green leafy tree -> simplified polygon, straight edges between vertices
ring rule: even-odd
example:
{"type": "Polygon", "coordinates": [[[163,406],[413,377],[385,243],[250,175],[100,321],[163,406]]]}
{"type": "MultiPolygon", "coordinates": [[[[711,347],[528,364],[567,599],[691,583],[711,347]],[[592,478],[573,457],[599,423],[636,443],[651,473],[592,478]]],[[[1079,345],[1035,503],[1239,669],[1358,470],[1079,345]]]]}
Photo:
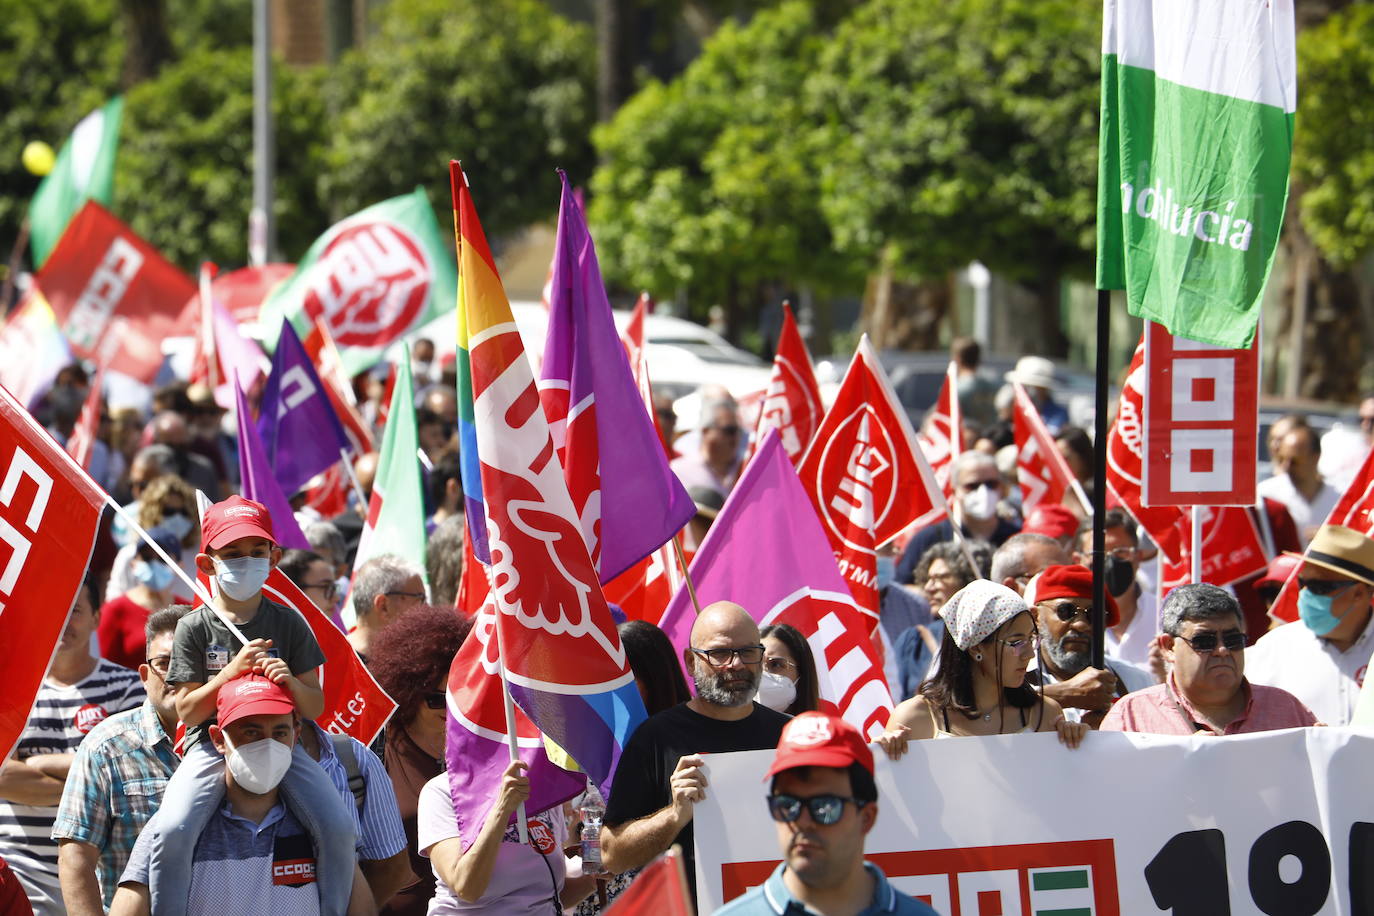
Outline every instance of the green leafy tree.
{"type": "MultiPolygon", "coordinates": [[[[115,210],[166,256],[190,271],[206,258],[226,266],[239,266],[247,261],[247,220],[252,198],[252,48],[202,49],[191,52],[127,94],[116,185],[115,210]]],[[[318,192],[318,177],[324,168],[325,115],[321,88],[324,74],[316,70],[278,67],[274,71],[273,109],[276,131],[275,211],[280,249],[290,258],[301,254],[329,222],[318,192]]]]}
{"type": "Polygon", "coordinates": [[[332,81],[333,104],[341,114],[331,136],[328,168],[321,183],[338,216],[424,184],[445,225],[452,220],[447,161],[460,158],[470,179],[489,235],[501,235],[556,214],[559,190],[555,168],[563,166],[574,179],[589,172],[592,160],[588,133],[595,118],[594,83],[595,49],[589,28],[570,23],[536,0],[393,0],[378,9],[378,33],[348,56],[332,81]]]}
{"type": "Polygon", "coordinates": [[[808,3],[790,2],[759,14],[746,26],[728,22],[715,33],[701,56],[673,83],[650,82],[595,134],[602,164],[593,179],[591,213],[603,265],[618,282],[670,294],[686,287],[695,311],[725,301],[736,328],[748,294],[771,282],[810,283],[827,290],[856,281],[852,266],[835,255],[828,228],[820,214],[815,150],[799,88],[818,60],[825,33],[808,3]]]}

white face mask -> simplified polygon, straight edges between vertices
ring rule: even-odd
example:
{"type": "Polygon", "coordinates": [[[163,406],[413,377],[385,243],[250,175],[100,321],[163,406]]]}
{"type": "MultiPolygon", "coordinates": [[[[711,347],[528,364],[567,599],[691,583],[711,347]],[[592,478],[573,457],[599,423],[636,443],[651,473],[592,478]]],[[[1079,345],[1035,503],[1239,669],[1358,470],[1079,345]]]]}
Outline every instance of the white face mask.
{"type": "Polygon", "coordinates": [[[268,558],[243,557],[229,560],[212,557],[216,572],[216,579],[221,590],[231,599],[237,601],[248,601],[260,592],[270,572],[271,564],[268,558]]]}
{"type": "Polygon", "coordinates": [[[796,698],[796,684],[785,676],[766,671],[762,673],[756,699],[760,704],[778,712],[782,712],[792,705],[796,698]]]}
{"type": "Polygon", "coordinates": [[[995,515],[998,498],[995,488],[990,486],[981,486],[971,492],[965,492],[961,498],[961,504],[965,514],[972,519],[983,521],[990,519],[995,515]]]}
{"type": "Polygon", "coordinates": [[[227,747],[226,762],[238,786],[253,794],[265,794],[276,788],[284,777],[292,762],[293,748],[274,739],[263,739],[235,748],[227,733],[222,734],[227,747]]]}

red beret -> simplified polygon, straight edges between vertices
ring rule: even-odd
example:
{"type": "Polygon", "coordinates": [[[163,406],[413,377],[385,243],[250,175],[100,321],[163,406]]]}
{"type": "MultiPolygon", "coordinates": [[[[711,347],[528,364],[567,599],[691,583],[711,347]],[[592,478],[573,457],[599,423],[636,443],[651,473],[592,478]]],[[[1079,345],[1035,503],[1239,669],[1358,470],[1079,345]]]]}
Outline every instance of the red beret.
{"type": "MultiPolygon", "coordinates": [[[[1093,585],[1091,569],[1080,565],[1058,565],[1047,567],[1027,584],[1025,596],[1027,603],[1038,603],[1063,598],[1092,599],[1093,585]]],[[[1106,626],[1116,626],[1120,620],[1119,608],[1114,598],[1107,592],[1106,626]]]]}

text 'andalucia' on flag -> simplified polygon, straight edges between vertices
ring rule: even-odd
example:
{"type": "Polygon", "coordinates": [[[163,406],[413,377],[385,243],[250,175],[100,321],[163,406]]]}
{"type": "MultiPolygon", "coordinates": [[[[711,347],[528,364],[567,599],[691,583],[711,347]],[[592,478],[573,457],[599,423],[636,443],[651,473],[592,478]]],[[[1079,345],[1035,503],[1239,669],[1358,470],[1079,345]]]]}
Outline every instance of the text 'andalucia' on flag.
{"type": "Polygon", "coordinates": [[[1163,324],[1171,333],[1226,348],[1248,347],[1256,328],[1263,290],[1274,257],[1286,203],[1296,104],[1294,4],[1289,0],[1105,0],[1098,215],[1097,288],[1126,290],[1129,313],[1163,324]]]}
{"type": "MultiPolygon", "coordinates": [[[[465,387],[460,381],[460,417],[467,416],[475,449],[464,440],[464,478],[477,458],[492,596],[497,621],[490,631],[476,627],[472,637],[482,641],[484,662],[503,666],[511,695],[541,732],[569,753],[596,783],[607,786],[626,740],[646,715],[629,664],[583,537],[525,351],[460,165],[451,163],[459,268],[459,345],[469,376],[465,387]]],[[[474,490],[465,479],[465,494],[474,490]]]]}

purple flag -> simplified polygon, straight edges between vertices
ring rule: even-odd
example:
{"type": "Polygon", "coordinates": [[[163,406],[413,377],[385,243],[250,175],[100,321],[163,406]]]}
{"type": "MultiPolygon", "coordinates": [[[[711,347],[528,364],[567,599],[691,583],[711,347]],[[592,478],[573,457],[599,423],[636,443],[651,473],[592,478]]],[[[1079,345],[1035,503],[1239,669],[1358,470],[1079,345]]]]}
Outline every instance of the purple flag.
{"type": "Polygon", "coordinates": [[[242,495],[263,504],[272,518],[273,532],[278,545],[285,548],[311,549],[295,519],[288,500],[272,473],[272,469],[265,456],[256,426],[253,422],[238,376],[235,376],[234,386],[236,416],[238,424],[238,445],[242,495]]]}
{"type": "Polygon", "coordinates": [[[633,375],[615,326],[584,215],[569,186],[566,175],[560,170],[562,194],[551,283],[549,322],[540,384],[540,394],[588,548],[603,585],[668,541],[697,511],[685,489],[669,468],[666,455],[633,375]]]}
{"type": "MultiPolygon", "coordinates": [[[[498,795],[503,773],[510,763],[505,700],[499,668],[483,647],[494,638],[495,616],[491,603],[486,603],[474,618],[473,630],[453,660],[448,677],[446,762],[451,794],[464,851],[477,837],[498,795]]],[[[565,770],[549,761],[539,732],[516,706],[517,742],[520,759],[529,765],[531,796],[526,806],[529,817],[563,803],[584,790],[586,775],[565,770]]],[[[543,852],[551,851],[552,837],[541,838],[543,827],[530,824],[531,843],[543,852]]]]}
{"type": "Polygon", "coordinates": [[[213,393],[217,404],[226,410],[233,406],[235,377],[250,390],[262,373],[263,352],[256,342],[240,334],[237,323],[224,306],[218,302],[213,302],[212,317],[215,346],[220,367],[225,376],[213,393]]]}
{"type": "MultiPolygon", "coordinates": [[[[813,506],[775,430],[771,429],[712,525],[689,570],[701,605],[725,599],[742,605],[760,625],[786,623],[796,627],[807,639],[815,660],[823,709],[835,710],[871,738],[882,732],[893,707],[879,655],[868,635],[869,628],[837,566],[834,552],[813,506]]],[[[678,591],[659,623],[679,652],[687,646],[695,614],[685,588],[678,591]]]]}
{"type": "Polygon", "coordinates": [[[302,489],[310,479],[340,461],[341,454],[350,444],[319,377],[293,327],[284,319],[270,374],[265,384],[257,427],[265,455],[282,490],[288,497],[302,489]]]}

